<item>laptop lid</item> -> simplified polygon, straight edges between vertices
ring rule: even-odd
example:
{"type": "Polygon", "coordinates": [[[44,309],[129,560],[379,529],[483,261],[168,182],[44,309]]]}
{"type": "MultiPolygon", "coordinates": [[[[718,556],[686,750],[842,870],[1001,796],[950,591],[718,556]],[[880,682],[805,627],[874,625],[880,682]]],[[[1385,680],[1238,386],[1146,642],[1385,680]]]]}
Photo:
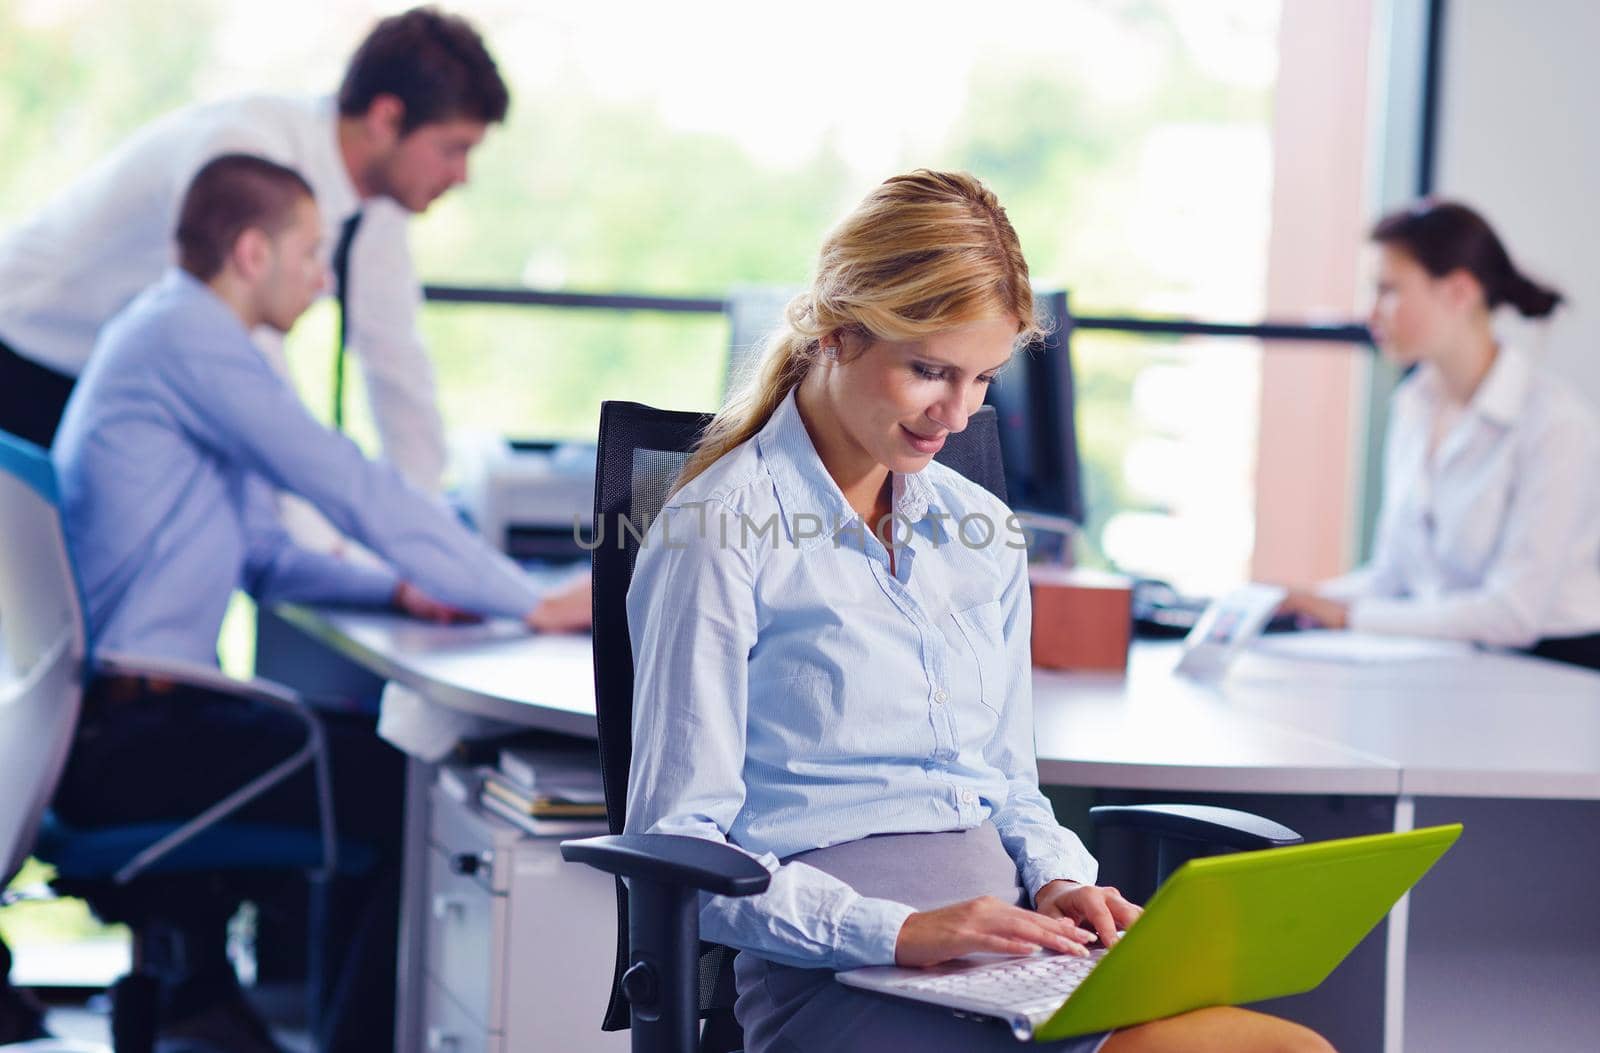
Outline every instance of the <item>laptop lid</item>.
{"type": "Polygon", "coordinates": [[[1261,633],[1287,593],[1284,588],[1262,584],[1250,584],[1235,589],[1213,601],[1202,614],[1184,641],[1175,672],[1204,680],[1219,678],[1242,650],[1261,633]]]}
{"type": "Polygon", "coordinates": [[[1461,835],[1460,824],[1411,831],[1334,840],[1192,860],[1179,869],[1151,898],[1143,915],[1033,1037],[1047,1040],[1132,1025],[1208,1006],[1242,1004],[1304,992],[1318,986],[1461,835]]]}

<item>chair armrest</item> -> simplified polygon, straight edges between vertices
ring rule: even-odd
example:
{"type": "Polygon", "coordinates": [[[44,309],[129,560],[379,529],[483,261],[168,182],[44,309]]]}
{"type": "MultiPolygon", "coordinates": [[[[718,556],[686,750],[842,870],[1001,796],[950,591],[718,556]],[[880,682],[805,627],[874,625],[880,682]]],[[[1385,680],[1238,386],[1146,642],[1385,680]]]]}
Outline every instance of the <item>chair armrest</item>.
{"type": "Polygon", "coordinates": [[[771,875],[757,860],[726,843],[690,836],[661,834],[624,834],[561,842],[563,859],[586,864],[618,877],[619,901],[627,903],[627,925],[619,934],[618,982],[613,994],[613,1007],[620,1006],[618,996],[628,1004],[633,1049],[689,1052],[701,1048],[699,1018],[699,892],[744,897],[767,890],[771,875]]]}
{"type": "Polygon", "coordinates": [[[1220,807],[1182,804],[1155,804],[1126,806],[1100,806],[1089,809],[1095,826],[1121,826],[1143,831],[1165,839],[1196,841],[1237,850],[1262,849],[1303,842],[1302,836],[1292,829],[1254,814],[1220,807]]]}
{"type": "Polygon", "coordinates": [[[766,891],[771,875],[759,862],[732,846],[697,837],[665,834],[606,835],[561,843],[562,859],[583,863],[619,877],[642,879],[666,885],[685,886],[717,895],[743,897],[766,891]]]}
{"type": "Polygon", "coordinates": [[[305,703],[296,692],[285,686],[263,678],[239,679],[231,677],[211,666],[169,658],[158,658],[102,651],[96,651],[92,671],[96,675],[139,677],[173,682],[180,685],[205,689],[220,694],[255,700],[309,714],[305,703]]]}

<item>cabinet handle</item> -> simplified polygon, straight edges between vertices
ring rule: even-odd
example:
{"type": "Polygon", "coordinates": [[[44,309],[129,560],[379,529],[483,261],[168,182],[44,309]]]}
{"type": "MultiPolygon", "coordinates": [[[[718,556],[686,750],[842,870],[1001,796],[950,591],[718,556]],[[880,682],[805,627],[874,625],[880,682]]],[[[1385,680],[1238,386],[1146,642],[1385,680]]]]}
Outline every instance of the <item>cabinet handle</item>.
{"type": "Polygon", "coordinates": [[[459,875],[470,876],[486,870],[493,863],[493,850],[485,850],[477,853],[462,853],[451,856],[449,860],[449,867],[452,872],[459,875]]]}
{"type": "Polygon", "coordinates": [[[432,912],[435,919],[441,921],[446,921],[451,915],[462,916],[466,913],[466,902],[464,897],[440,894],[434,896],[432,902],[432,912]]]}
{"type": "Polygon", "coordinates": [[[460,1037],[437,1028],[429,1028],[426,1037],[427,1047],[430,1053],[452,1053],[460,1049],[461,1044],[460,1037]]]}

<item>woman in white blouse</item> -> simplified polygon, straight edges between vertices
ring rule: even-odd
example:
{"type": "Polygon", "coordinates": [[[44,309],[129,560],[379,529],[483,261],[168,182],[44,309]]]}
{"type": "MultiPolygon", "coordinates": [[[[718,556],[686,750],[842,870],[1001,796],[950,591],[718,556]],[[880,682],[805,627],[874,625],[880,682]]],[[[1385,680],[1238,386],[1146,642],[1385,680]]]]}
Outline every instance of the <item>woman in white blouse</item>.
{"type": "Polygon", "coordinates": [[[1291,592],[1283,607],[1327,627],[1443,638],[1530,649],[1535,653],[1600,668],[1600,420],[1570,386],[1538,367],[1524,352],[1498,344],[1491,322],[1495,309],[1506,303],[1528,318],[1545,318],[1562,302],[1561,294],[1521,274],[1489,225],[1476,212],[1458,203],[1426,202],[1380,220],[1372,234],[1381,254],[1370,330],[1385,356],[1412,371],[1395,392],[1386,449],[1384,495],[1373,559],[1367,566],[1309,592],[1291,592]]]}

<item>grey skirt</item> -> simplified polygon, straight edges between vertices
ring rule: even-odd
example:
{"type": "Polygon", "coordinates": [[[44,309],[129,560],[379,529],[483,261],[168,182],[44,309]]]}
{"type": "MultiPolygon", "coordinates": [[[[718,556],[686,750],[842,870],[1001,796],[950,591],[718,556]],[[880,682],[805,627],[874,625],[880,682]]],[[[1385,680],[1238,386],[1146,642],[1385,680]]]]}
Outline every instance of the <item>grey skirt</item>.
{"type": "MultiPolygon", "coordinates": [[[[903,1048],[925,1053],[1044,1050],[1060,1053],[1092,1053],[1100,1048],[1107,1034],[1023,1046],[1004,1025],[960,1018],[940,1009],[845,987],[834,980],[832,971],[801,969],[774,963],[743,951],[735,958],[736,1015],[745,1033],[746,1053],[812,1053],[816,1051],[876,1051],[903,1048]]],[[[837,877],[863,895],[891,899],[924,911],[987,894],[1026,906],[1027,896],[1016,869],[991,823],[966,831],[876,836],[799,854],[786,861],[801,861],[837,877]]]]}

